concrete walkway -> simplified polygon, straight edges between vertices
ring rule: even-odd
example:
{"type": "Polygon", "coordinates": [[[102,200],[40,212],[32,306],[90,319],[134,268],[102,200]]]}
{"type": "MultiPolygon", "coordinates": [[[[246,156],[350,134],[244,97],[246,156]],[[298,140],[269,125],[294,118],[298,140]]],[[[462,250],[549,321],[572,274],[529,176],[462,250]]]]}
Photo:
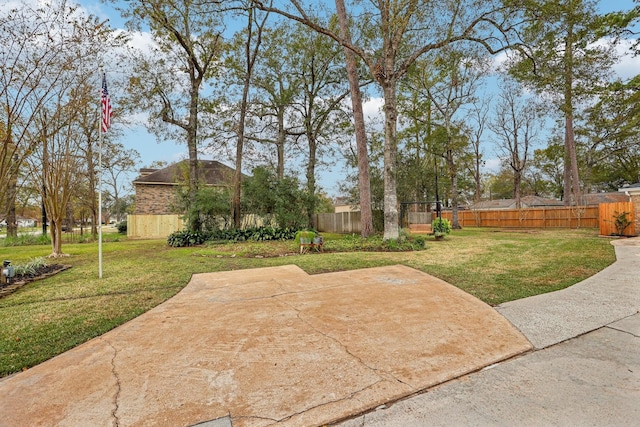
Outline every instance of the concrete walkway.
{"type": "Polygon", "coordinates": [[[302,426],[323,425],[420,392],[436,385],[532,349],[530,342],[503,317],[483,302],[436,278],[402,265],[310,276],[295,266],[281,267],[195,275],[187,287],[170,300],[126,324],[31,369],[0,381],[0,426],[89,426],[106,425],[129,426],[180,426],[200,424],[207,426],[302,426]]]}
{"type": "Polygon", "coordinates": [[[338,424],[342,427],[415,426],[640,426],[640,280],[640,238],[613,241],[618,259],[614,264],[592,277],[567,289],[503,304],[496,309],[518,327],[532,343],[537,350],[433,388],[425,392],[338,424]]]}

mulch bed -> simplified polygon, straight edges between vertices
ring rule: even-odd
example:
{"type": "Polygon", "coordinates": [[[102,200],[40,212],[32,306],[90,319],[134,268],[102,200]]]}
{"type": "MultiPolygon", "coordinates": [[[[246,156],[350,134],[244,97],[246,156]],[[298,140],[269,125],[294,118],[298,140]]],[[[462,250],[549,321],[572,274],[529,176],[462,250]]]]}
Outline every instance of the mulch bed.
{"type": "Polygon", "coordinates": [[[18,275],[10,279],[8,284],[0,284],[0,299],[11,294],[25,285],[32,282],[50,277],[72,267],[69,265],[53,264],[40,267],[32,274],[18,276],[18,275]]]}

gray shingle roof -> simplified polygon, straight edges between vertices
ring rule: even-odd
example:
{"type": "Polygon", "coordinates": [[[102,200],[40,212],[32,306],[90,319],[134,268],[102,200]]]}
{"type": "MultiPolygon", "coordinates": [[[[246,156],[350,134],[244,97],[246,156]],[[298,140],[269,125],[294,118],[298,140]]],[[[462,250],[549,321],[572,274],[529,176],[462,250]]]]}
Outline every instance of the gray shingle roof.
{"type": "MultiPolygon", "coordinates": [[[[152,170],[154,169],[141,169],[142,175],[135,180],[133,184],[156,184],[175,185],[179,182],[185,180],[188,174],[189,164],[189,160],[184,160],[168,166],[162,169],[152,170]]],[[[208,185],[230,185],[233,179],[235,170],[217,161],[209,160],[199,160],[200,176],[208,185]]]]}

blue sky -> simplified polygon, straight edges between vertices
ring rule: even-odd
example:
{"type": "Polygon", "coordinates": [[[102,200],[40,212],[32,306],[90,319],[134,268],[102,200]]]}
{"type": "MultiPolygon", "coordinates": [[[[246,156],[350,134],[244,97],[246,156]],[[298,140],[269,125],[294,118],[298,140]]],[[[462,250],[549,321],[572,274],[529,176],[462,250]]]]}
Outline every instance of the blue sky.
{"type": "MultiPolygon", "coordinates": [[[[140,167],[148,166],[155,161],[164,161],[170,163],[187,158],[186,145],[175,141],[157,141],[155,137],[149,134],[142,125],[128,128],[122,127],[123,135],[120,141],[128,148],[132,148],[138,151],[141,157],[140,167]]],[[[339,196],[337,182],[343,179],[344,173],[342,162],[338,161],[333,166],[318,172],[318,180],[323,189],[331,196],[339,196]]],[[[124,22],[112,5],[94,1],[80,0],[80,5],[92,13],[102,18],[109,19],[112,28],[124,28],[124,22]]],[[[634,6],[633,0],[600,0],[601,11],[607,12],[613,10],[628,9],[634,6]]],[[[637,73],[640,68],[640,63],[637,57],[634,61],[630,59],[617,67],[616,72],[620,75],[627,77],[637,73]]],[[[485,158],[488,168],[492,170],[496,169],[500,163],[494,150],[488,144],[485,148],[485,158]]],[[[371,115],[376,115],[382,103],[379,98],[373,98],[364,108],[371,115]]],[[[226,163],[232,165],[228,159],[216,159],[226,163]]],[[[114,109],[118,108],[117,103],[114,103],[114,109]]],[[[117,99],[117,93],[112,96],[117,99]]],[[[135,173],[129,179],[135,178],[135,173]]]]}

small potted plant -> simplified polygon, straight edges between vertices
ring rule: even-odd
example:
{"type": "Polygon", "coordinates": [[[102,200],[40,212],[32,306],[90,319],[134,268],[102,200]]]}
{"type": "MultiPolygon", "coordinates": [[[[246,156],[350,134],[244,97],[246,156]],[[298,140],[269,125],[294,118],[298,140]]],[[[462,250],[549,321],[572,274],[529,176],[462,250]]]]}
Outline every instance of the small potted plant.
{"type": "Polygon", "coordinates": [[[299,244],[311,244],[316,236],[316,233],[312,231],[306,230],[301,230],[297,232],[296,239],[298,240],[299,244]]]}
{"type": "Polygon", "coordinates": [[[445,235],[451,233],[451,225],[448,219],[439,217],[436,217],[432,222],[432,231],[437,241],[438,240],[443,240],[445,235]]]}

